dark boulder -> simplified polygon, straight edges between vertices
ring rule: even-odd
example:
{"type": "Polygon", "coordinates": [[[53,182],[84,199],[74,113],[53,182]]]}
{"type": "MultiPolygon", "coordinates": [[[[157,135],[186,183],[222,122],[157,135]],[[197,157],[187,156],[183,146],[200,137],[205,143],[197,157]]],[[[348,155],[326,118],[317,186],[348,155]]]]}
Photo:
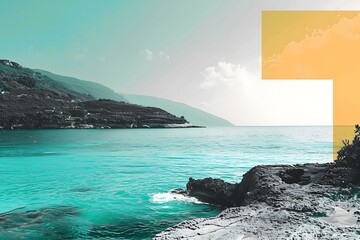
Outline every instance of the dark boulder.
{"type": "Polygon", "coordinates": [[[176,189],[171,190],[171,193],[176,194],[187,195],[188,194],[186,190],[180,188],[176,188],[176,189]]]}
{"type": "Polygon", "coordinates": [[[201,201],[216,205],[229,206],[233,206],[234,204],[232,197],[233,192],[237,184],[228,183],[220,179],[208,178],[196,180],[197,179],[190,178],[187,184],[187,191],[189,196],[195,197],[201,201]]]}

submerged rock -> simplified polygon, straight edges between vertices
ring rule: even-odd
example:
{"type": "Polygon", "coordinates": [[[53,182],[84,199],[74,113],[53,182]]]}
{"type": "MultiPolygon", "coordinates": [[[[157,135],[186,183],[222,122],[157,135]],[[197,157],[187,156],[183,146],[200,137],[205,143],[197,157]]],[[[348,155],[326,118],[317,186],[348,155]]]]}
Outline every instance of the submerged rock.
{"type": "Polygon", "coordinates": [[[256,166],[246,173],[240,183],[236,184],[227,183],[220,179],[209,178],[197,180],[190,178],[186,191],[189,196],[195,197],[203,202],[234,208],[229,208],[216,217],[207,219],[197,219],[186,221],[168,229],[154,237],[154,239],[360,239],[360,215],[356,213],[360,206],[359,196],[360,190],[353,185],[360,185],[360,170],[351,166],[330,163],[326,164],[280,165],[256,166]]]}
{"type": "Polygon", "coordinates": [[[74,228],[74,222],[79,212],[77,208],[70,206],[53,206],[39,209],[24,210],[27,208],[25,207],[21,207],[4,213],[0,213],[0,239],[77,239],[81,232],[74,228]]]}
{"type": "Polygon", "coordinates": [[[77,187],[72,189],[69,191],[80,193],[84,193],[89,192],[95,190],[99,189],[97,188],[99,187],[77,187]]]}

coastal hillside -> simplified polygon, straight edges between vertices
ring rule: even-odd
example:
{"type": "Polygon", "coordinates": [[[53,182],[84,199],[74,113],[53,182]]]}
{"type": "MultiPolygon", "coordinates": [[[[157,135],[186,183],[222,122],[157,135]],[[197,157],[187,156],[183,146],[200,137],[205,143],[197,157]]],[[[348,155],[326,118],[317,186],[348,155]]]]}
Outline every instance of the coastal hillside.
{"type": "MultiPolygon", "coordinates": [[[[103,95],[99,95],[92,96],[93,92],[85,90],[79,92],[77,88],[71,89],[48,76],[27,68],[23,68],[20,64],[7,60],[0,60],[0,129],[32,129],[55,128],[151,128],[174,127],[188,127],[192,126],[183,118],[177,117],[159,108],[150,107],[146,107],[121,101],[117,101],[106,99],[97,99],[103,95]]],[[[119,94],[118,100],[122,99],[119,94]]],[[[94,86],[92,83],[88,86],[94,86]]]]}
{"type": "Polygon", "coordinates": [[[232,123],[224,119],[211,114],[183,103],[172,101],[167,99],[150,96],[139,95],[131,94],[123,94],[126,99],[135,104],[139,104],[145,106],[159,107],[174,114],[178,116],[183,115],[185,116],[187,120],[196,125],[201,125],[209,127],[225,127],[234,126],[232,123]]]}
{"type": "Polygon", "coordinates": [[[68,89],[84,94],[92,96],[95,99],[101,99],[105,98],[110,99],[115,101],[119,101],[128,102],[126,98],[120,94],[117,93],[111,89],[101,84],[89,81],[82,80],[76,79],[78,78],[64,76],[52,73],[51,72],[39,69],[34,69],[35,72],[39,72],[48,77],[59,83],[68,89]]]}
{"type": "Polygon", "coordinates": [[[210,127],[221,127],[234,126],[233,124],[226,120],[201,110],[182,103],[176,102],[166,99],[149,96],[137,95],[133,94],[117,93],[111,89],[103,85],[94,82],[82,80],[76,78],[58,75],[44,70],[37,69],[33,71],[39,72],[47,76],[61,84],[67,88],[77,92],[90,95],[96,99],[106,98],[118,101],[122,101],[145,106],[161,108],[177,116],[185,116],[188,121],[195,125],[210,127]]]}

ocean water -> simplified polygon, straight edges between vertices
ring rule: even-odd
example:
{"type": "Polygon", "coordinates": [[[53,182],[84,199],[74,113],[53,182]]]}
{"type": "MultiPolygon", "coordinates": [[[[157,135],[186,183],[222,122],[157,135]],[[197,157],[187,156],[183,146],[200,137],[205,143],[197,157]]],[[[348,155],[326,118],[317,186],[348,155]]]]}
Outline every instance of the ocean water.
{"type": "Polygon", "coordinates": [[[181,221],[198,217],[208,217],[217,215],[221,209],[197,201],[193,199],[170,194],[170,190],[176,188],[184,188],[189,178],[218,177],[231,182],[239,182],[246,171],[257,164],[290,164],[310,162],[328,162],[332,160],[332,127],[229,127],[227,128],[183,129],[58,130],[32,130],[0,131],[0,238],[2,239],[149,239],[155,234],[181,221]],[[16,209],[6,215],[1,213],[16,209]]]}

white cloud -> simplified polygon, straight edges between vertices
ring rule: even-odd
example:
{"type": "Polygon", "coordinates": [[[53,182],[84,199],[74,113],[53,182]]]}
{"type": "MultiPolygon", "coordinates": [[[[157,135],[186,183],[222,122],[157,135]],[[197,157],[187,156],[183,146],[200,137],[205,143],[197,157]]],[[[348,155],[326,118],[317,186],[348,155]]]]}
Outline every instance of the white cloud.
{"type": "Polygon", "coordinates": [[[168,55],[163,51],[161,51],[157,53],[147,48],[146,49],[140,50],[140,54],[145,56],[146,59],[150,61],[156,60],[158,59],[162,60],[166,60],[166,61],[170,60],[170,56],[168,55]]]}
{"type": "Polygon", "coordinates": [[[170,59],[170,56],[165,54],[164,51],[160,51],[159,56],[161,59],[168,60],[170,59]]]}
{"type": "Polygon", "coordinates": [[[221,83],[231,86],[241,81],[251,81],[255,76],[248,72],[246,68],[238,64],[234,64],[227,62],[218,62],[215,67],[210,67],[206,68],[202,74],[205,79],[200,85],[200,87],[206,89],[210,89],[221,83]]]}
{"type": "Polygon", "coordinates": [[[154,54],[151,50],[147,49],[143,49],[145,50],[140,50],[140,54],[145,56],[147,60],[152,61],[154,58],[154,54]]]}
{"type": "Polygon", "coordinates": [[[245,67],[239,64],[235,64],[228,62],[219,62],[214,66],[208,67],[201,73],[204,78],[199,87],[203,89],[200,94],[202,98],[198,101],[209,103],[200,105],[204,110],[227,119],[238,125],[332,125],[332,81],[328,80],[309,80],[305,81],[297,80],[262,80],[259,72],[252,73],[245,67]]]}

